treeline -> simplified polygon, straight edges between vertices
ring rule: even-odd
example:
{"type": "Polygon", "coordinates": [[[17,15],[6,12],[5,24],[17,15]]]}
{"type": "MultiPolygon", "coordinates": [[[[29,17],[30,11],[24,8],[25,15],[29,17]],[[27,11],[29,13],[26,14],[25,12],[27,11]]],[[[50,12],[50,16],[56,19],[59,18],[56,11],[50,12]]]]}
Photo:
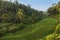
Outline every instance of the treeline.
{"type": "Polygon", "coordinates": [[[19,30],[24,29],[27,24],[29,24],[37,22],[37,21],[42,19],[46,17],[46,16],[43,11],[39,11],[34,9],[33,7],[32,9],[30,5],[25,6],[27,5],[25,5],[17,2],[18,1],[13,2],[9,1],[4,1],[0,0],[0,37],[3,36],[8,33],[15,32],[19,30]]]}
{"type": "Polygon", "coordinates": [[[60,2],[56,3],[55,3],[50,7],[48,9],[49,16],[50,15],[52,16],[60,14],[60,2]]]}
{"type": "Polygon", "coordinates": [[[57,3],[55,3],[50,7],[48,9],[49,16],[53,17],[58,20],[57,21],[59,24],[60,22],[60,1],[57,3]]]}
{"type": "Polygon", "coordinates": [[[47,11],[48,11],[49,15],[50,16],[56,19],[57,21],[58,22],[55,30],[52,34],[48,35],[41,40],[60,40],[60,2],[56,3],[55,3],[50,7],[49,7],[47,11]]]}
{"type": "Polygon", "coordinates": [[[8,22],[12,23],[10,22],[17,23],[22,23],[20,22],[25,23],[32,23],[38,20],[41,20],[44,16],[46,14],[42,14],[45,12],[36,10],[33,8],[32,9],[30,5],[26,6],[23,4],[16,2],[18,1],[13,2],[7,1],[0,1],[0,22],[8,22]]]}

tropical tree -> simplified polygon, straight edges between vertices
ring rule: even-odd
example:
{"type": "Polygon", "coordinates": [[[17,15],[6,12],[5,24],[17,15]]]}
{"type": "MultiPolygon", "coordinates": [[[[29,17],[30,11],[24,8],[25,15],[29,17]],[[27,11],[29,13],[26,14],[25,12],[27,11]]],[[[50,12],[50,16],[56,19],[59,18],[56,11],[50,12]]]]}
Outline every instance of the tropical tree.
{"type": "Polygon", "coordinates": [[[58,34],[60,34],[60,25],[59,23],[56,27],[55,33],[58,34]]]}
{"type": "Polygon", "coordinates": [[[60,14],[60,2],[58,2],[58,3],[53,5],[53,6],[48,9],[49,16],[50,15],[55,15],[60,14]]]}
{"type": "Polygon", "coordinates": [[[20,21],[23,21],[24,17],[24,15],[23,11],[24,13],[23,9],[18,9],[17,12],[17,16],[20,21]]]}

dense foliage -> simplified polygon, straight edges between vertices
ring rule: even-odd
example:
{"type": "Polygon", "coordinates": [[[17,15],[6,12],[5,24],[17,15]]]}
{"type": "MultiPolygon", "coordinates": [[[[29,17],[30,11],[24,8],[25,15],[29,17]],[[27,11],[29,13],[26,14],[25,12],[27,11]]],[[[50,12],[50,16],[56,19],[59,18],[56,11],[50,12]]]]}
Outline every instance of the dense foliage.
{"type": "Polygon", "coordinates": [[[43,12],[44,11],[39,11],[34,9],[29,6],[31,5],[26,6],[23,4],[18,3],[17,1],[13,2],[4,1],[0,1],[0,22],[11,22],[15,23],[15,22],[19,23],[23,22],[24,23],[30,23],[31,21],[31,23],[36,21],[40,19],[42,19],[43,15],[44,15],[43,12]]]}
{"type": "Polygon", "coordinates": [[[17,2],[17,0],[16,0],[13,2],[11,2],[11,0],[10,1],[0,0],[0,40],[60,40],[60,2],[56,3],[58,4],[53,4],[53,6],[48,8],[47,12],[39,11],[33,8],[32,9],[30,5],[25,6],[27,5],[25,5],[17,2]]]}
{"type": "Polygon", "coordinates": [[[58,4],[53,4],[52,7],[51,6],[48,10],[49,15],[51,15],[51,16],[60,14],[60,2],[56,3],[58,4]]]}
{"type": "Polygon", "coordinates": [[[30,5],[25,6],[25,5],[17,2],[17,0],[15,2],[11,2],[11,0],[10,1],[6,1],[0,0],[0,36],[2,36],[6,34],[7,33],[14,32],[18,30],[26,28],[25,27],[25,25],[37,22],[39,20],[44,19],[42,18],[46,17],[43,11],[39,11],[32,8],[31,7],[30,5]],[[12,25],[12,26],[11,27],[11,25],[12,25]]]}

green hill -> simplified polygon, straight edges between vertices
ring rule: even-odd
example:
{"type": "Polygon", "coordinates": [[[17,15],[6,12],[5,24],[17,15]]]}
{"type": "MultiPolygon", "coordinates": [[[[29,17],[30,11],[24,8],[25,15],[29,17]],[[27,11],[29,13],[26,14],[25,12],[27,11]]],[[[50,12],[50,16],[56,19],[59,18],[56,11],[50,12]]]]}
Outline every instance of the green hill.
{"type": "Polygon", "coordinates": [[[55,29],[57,24],[58,24],[56,19],[49,17],[45,19],[37,22],[33,24],[26,25],[26,28],[21,30],[19,30],[13,33],[8,33],[4,36],[0,38],[0,40],[39,40],[41,38],[45,37],[45,36],[53,33],[55,29]]]}
{"type": "Polygon", "coordinates": [[[17,2],[19,1],[15,0],[15,2],[11,2],[11,0],[10,1],[6,1],[0,0],[0,40],[51,40],[49,39],[53,40],[54,38],[54,40],[59,37],[60,37],[60,2],[59,2],[51,7],[49,7],[47,11],[40,11],[33,8],[29,5],[25,5],[17,2]]]}

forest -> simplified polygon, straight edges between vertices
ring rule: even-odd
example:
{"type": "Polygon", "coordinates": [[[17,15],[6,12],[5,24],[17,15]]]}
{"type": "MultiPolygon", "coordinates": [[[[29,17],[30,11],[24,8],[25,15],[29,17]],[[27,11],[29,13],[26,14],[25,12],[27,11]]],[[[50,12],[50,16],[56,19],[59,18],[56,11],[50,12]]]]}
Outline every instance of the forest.
{"type": "Polygon", "coordinates": [[[0,40],[60,40],[60,2],[59,2],[55,4],[51,4],[53,5],[46,10],[48,11],[40,11],[36,9],[32,8],[30,4],[26,5],[20,3],[16,0],[13,2],[11,2],[11,0],[10,1],[6,1],[0,0],[0,40]]]}

